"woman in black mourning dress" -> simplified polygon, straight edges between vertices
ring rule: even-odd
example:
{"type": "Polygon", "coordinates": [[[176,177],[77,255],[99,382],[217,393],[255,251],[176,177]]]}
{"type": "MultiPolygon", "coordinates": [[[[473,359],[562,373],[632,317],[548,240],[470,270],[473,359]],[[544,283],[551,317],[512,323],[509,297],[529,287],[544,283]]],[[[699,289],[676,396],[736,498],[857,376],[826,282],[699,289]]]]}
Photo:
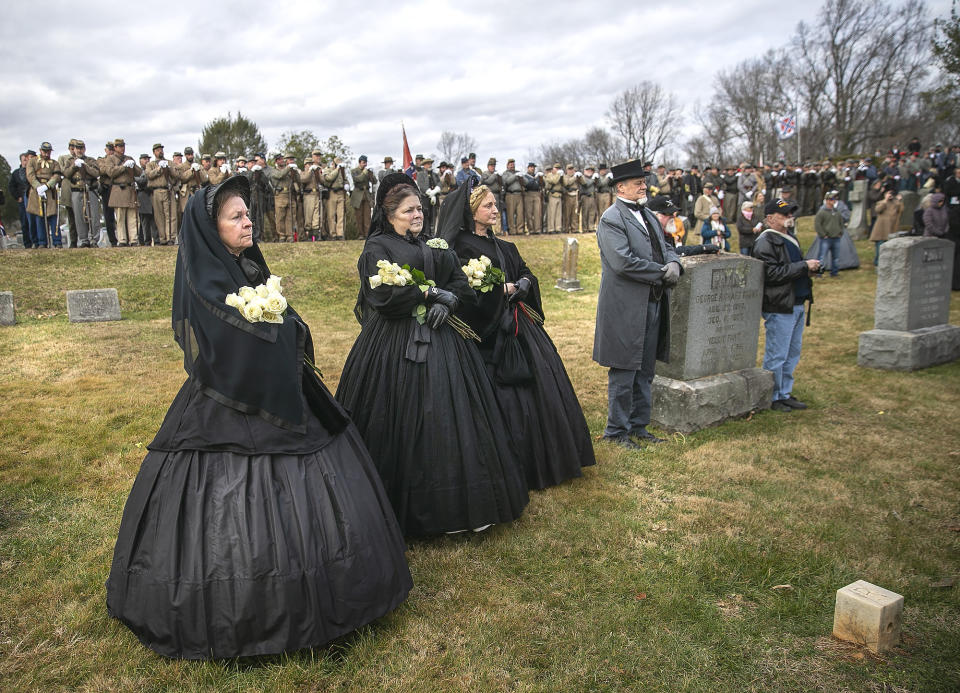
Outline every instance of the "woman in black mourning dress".
{"type": "Polygon", "coordinates": [[[370,451],[405,535],[428,535],[481,529],[518,518],[528,500],[526,486],[477,347],[445,321],[461,300],[475,300],[454,251],[428,246],[422,236],[423,214],[417,189],[403,173],[386,176],[378,189],[371,229],[358,264],[361,283],[356,312],[363,327],[346,360],[336,397],[353,417],[370,451]],[[383,260],[423,271],[437,285],[424,292],[415,284],[371,286],[369,278],[378,273],[377,262],[383,260]],[[413,313],[420,304],[428,306],[423,325],[413,313]]]}
{"type": "Polygon", "coordinates": [[[459,314],[482,338],[480,349],[496,387],[498,400],[506,415],[511,434],[525,466],[527,482],[530,488],[541,489],[581,475],[581,467],[596,464],[592,441],[581,407],[558,352],[542,324],[543,311],[538,282],[523,260],[514,244],[494,236],[491,228],[499,213],[493,193],[485,186],[478,186],[470,194],[460,189],[446,199],[441,213],[440,234],[456,250],[462,263],[485,256],[506,274],[504,284],[477,295],[478,303],[462,302],[459,314]]]}
{"type": "Polygon", "coordinates": [[[310,330],[289,306],[281,323],[249,322],[224,299],[242,286],[263,284],[271,274],[253,238],[248,210],[249,186],[245,177],[235,177],[194,194],[186,207],[176,268],[172,323],[188,374],[142,464],[125,507],[107,586],[108,613],[124,622],[146,646],[167,657],[201,659],[271,654],[324,644],[389,612],[405,599],[412,585],[404,554],[404,543],[375,470],[358,432],[305,360],[314,358],[310,330]]]}

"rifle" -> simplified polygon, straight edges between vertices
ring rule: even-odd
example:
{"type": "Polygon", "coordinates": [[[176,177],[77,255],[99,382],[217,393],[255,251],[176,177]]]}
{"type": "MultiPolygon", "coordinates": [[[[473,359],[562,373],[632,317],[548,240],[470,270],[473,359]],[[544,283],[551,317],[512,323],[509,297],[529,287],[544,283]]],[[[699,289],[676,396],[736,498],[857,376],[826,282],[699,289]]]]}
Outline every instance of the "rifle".
{"type": "Polygon", "coordinates": [[[164,177],[167,182],[168,200],[168,223],[172,223],[174,230],[167,242],[172,242],[176,241],[175,235],[177,234],[176,221],[177,216],[176,203],[176,198],[174,184],[171,177],[172,175],[168,162],[168,166],[163,168],[164,177]]]}
{"type": "Polygon", "coordinates": [[[290,187],[288,191],[288,206],[289,226],[293,231],[293,240],[296,241],[297,239],[295,226],[297,209],[295,197],[296,194],[294,188],[296,181],[294,173],[297,170],[288,165],[288,174],[290,178],[290,187]]]}

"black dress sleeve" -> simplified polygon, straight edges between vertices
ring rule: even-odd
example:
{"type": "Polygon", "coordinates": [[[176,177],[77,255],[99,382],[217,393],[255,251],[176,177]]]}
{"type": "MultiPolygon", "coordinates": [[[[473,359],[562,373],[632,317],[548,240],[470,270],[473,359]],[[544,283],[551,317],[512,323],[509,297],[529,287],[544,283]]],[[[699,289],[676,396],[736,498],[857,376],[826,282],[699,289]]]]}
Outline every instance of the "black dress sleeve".
{"type": "Polygon", "coordinates": [[[419,304],[424,302],[423,292],[414,284],[403,286],[381,285],[375,288],[371,288],[369,278],[378,273],[377,261],[391,258],[377,257],[375,252],[364,251],[358,261],[358,268],[361,284],[361,293],[366,304],[386,317],[395,319],[412,316],[414,308],[419,304]]]}

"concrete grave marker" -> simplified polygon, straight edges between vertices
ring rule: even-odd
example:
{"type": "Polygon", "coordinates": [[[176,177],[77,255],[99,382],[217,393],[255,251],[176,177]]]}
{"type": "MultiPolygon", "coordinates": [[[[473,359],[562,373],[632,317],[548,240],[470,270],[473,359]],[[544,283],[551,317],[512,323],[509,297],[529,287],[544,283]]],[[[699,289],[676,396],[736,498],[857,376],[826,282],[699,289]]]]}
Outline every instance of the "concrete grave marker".
{"type": "Polygon", "coordinates": [[[763,285],[763,261],[737,255],[723,254],[680,258],[685,271],[670,297],[671,335],[670,363],[658,362],[653,387],[652,421],[668,431],[692,432],[757,409],[770,408],[773,388],[773,374],[756,367],[763,285]]]}
{"type": "Polygon", "coordinates": [[[579,243],[577,239],[571,237],[566,239],[564,243],[561,276],[557,281],[555,287],[569,292],[582,290],[577,274],[579,243]]]}
{"type": "Polygon", "coordinates": [[[15,324],[15,309],[13,297],[13,293],[9,291],[0,292],[0,325],[7,326],[15,324]]]}
{"type": "Polygon", "coordinates": [[[858,365],[893,370],[915,370],[960,359],[960,327],[948,325],[953,261],[953,244],[943,239],[900,236],[881,245],[875,305],[875,329],[859,334],[858,365]]]}
{"type": "Polygon", "coordinates": [[[859,580],[837,591],[833,631],[833,635],[839,639],[864,645],[874,652],[880,653],[891,650],[899,643],[903,605],[903,596],[862,580],[859,580]]]}
{"type": "Polygon", "coordinates": [[[74,290],[66,292],[68,314],[70,322],[120,321],[121,315],[117,291],[114,287],[108,289],[74,290]]]}

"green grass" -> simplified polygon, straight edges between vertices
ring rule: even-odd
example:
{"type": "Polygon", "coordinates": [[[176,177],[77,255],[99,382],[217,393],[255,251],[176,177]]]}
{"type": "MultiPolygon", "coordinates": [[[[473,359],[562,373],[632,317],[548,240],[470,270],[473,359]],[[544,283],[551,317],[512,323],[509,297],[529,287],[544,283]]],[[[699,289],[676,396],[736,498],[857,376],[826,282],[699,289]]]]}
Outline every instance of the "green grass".
{"type": "MultiPolygon", "coordinates": [[[[816,282],[816,302],[797,378],[797,393],[812,409],[787,415],[766,411],[635,454],[597,443],[598,464],[581,479],[533,495],[522,519],[483,534],[412,541],[407,554],[416,585],[408,601],[391,615],[323,649],[264,659],[206,663],[168,661],[153,654],[106,614],[103,589],[125,497],[149,442],[185,375],[168,321],[175,250],[166,248],[44,252],[11,251],[0,255],[0,288],[16,294],[18,324],[0,331],[0,691],[400,691],[947,691],[960,689],[960,595],[931,583],[960,573],[960,441],[954,421],[960,406],[960,363],[908,374],[865,370],[856,366],[857,333],[871,328],[875,278],[872,243],[859,242],[863,269],[816,282]],[[830,638],[835,590],[862,578],[905,595],[902,645],[882,658],[830,638]],[[65,316],[64,289],[118,288],[125,320],[116,323],[70,324],[65,316]]],[[[312,326],[319,365],[334,388],[358,327],[352,315],[360,242],[264,246],[273,273],[282,275],[291,302],[312,326]]],[[[554,291],[562,245],[559,237],[520,238],[520,250],[541,281],[548,326],[572,377],[595,436],[605,420],[605,371],[590,360],[600,266],[595,239],[585,235],[580,254],[581,293],[554,291]]],[[[952,323],[960,325],[960,306],[954,301],[952,323]]],[[[807,219],[800,238],[811,242],[807,219]]]]}

